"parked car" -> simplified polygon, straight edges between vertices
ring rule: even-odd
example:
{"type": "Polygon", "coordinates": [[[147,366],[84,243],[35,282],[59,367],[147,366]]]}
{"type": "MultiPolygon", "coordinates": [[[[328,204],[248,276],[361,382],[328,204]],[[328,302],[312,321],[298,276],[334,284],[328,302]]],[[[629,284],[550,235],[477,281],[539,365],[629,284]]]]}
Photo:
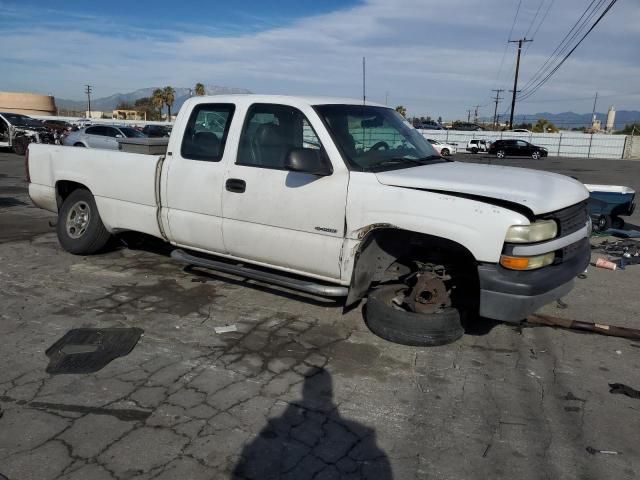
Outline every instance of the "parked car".
{"type": "Polygon", "coordinates": [[[433,130],[444,130],[444,127],[436,122],[430,121],[432,122],[419,122],[419,121],[414,124],[414,127],[418,129],[433,130]]]}
{"type": "Polygon", "coordinates": [[[69,132],[72,130],[72,126],[70,123],[63,120],[51,120],[47,119],[42,122],[44,126],[48,128],[53,131],[61,133],[65,132],[69,132]]]}
{"type": "MultiPolygon", "coordinates": [[[[179,262],[224,272],[314,294],[346,298],[346,307],[368,295],[365,319],[370,329],[386,339],[412,345],[433,345],[451,342],[463,335],[459,314],[518,322],[537,309],[566,295],[590,261],[588,193],[583,184],[567,176],[533,170],[448,161],[437,154],[429,142],[396,111],[382,105],[363,105],[361,100],[255,95],[192,96],[182,105],[164,155],[30,145],[26,165],[29,194],[35,205],[58,213],[57,233],[61,246],[71,254],[90,255],[104,247],[113,233],[132,230],[155,236],[175,246],[171,256],[179,262]]],[[[151,144],[163,139],[138,139],[151,144]]]]}
{"type": "Polygon", "coordinates": [[[118,150],[118,138],[126,138],[146,137],[142,132],[130,127],[111,125],[93,125],[71,133],[63,140],[63,145],[70,146],[96,148],[118,150]]]}
{"type": "Polygon", "coordinates": [[[8,112],[0,112],[0,147],[11,148],[17,155],[24,155],[30,143],[54,143],[54,136],[52,132],[44,126],[42,122],[25,115],[8,112]]]}
{"type": "Polygon", "coordinates": [[[468,151],[475,154],[479,152],[486,152],[489,150],[490,142],[486,140],[480,139],[473,139],[468,142],[466,149],[468,151]]]}
{"type": "Polygon", "coordinates": [[[607,185],[600,185],[584,184],[590,193],[588,204],[588,211],[593,223],[594,230],[599,231],[605,231],[610,228],[614,228],[619,229],[624,227],[624,220],[619,216],[628,216],[633,214],[636,205],[635,200],[635,190],[627,186],[607,185]]]}
{"type": "Polygon", "coordinates": [[[482,126],[472,123],[468,123],[464,122],[466,123],[461,123],[454,125],[452,129],[454,130],[465,131],[482,131],[484,130],[482,126]]]}
{"type": "Polygon", "coordinates": [[[169,137],[172,129],[171,125],[145,125],[142,130],[142,133],[149,137],[158,138],[169,137]]]}
{"type": "Polygon", "coordinates": [[[521,128],[515,128],[517,129],[503,130],[506,132],[527,133],[532,133],[530,130],[521,128]]]}
{"type": "Polygon", "coordinates": [[[432,139],[427,139],[438,153],[445,157],[457,153],[457,146],[453,144],[442,143],[436,140],[432,139]]]}
{"type": "Polygon", "coordinates": [[[523,140],[517,139],[511,139],[509,140],[498,140],[492,143],[488,152],[490,154],[495,155],[499,158],[503,158],[506,156],[529,156],[535,159],[548,156],[548,151],[546,148],[537,146],[523,140]]]}

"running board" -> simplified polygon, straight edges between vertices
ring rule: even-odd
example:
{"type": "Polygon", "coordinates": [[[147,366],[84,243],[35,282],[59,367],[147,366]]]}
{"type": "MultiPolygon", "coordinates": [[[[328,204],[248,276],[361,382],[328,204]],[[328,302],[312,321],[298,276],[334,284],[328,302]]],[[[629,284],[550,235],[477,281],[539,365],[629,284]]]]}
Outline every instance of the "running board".
{"type": "Polygon", "coordinates": [[[193,255],[186,252],[180,249],[176,249],[171,252],[171,257],[175,260],[186,264],[210,269],[226,273],[240,276],[263,282],[288,288],[320,296],[335,297],[343,297],[348,295],[348,288],[344,286],[329,285],[293,278],[282,274],[272,273],[240,265],[235,265],[193,255]]]}

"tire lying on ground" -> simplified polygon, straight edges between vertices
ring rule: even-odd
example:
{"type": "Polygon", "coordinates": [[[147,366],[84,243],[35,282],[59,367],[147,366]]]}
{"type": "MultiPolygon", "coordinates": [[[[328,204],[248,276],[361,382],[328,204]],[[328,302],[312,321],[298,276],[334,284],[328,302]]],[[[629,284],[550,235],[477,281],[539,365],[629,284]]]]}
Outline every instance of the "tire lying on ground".
{"type": "Polygon", "coordinates": [[[83,255],[93,254],[102,249],[109,240],[110,236],[101,220],[93,195],[87,189],[76,189],[64,201],[58,213],[57,234],[61,246],[67,251],[74,254],[83,255]]]}
{"type": "Polygon", "coordinates": [[[393,299],[407,286],[394,284],[380,287],[369,293],[367,303],[365,307],[365,321],[370,330],[380,337],[395,343],[413,346],[435,346],[451,343],[459,339],[464,333],[460,319],[460,314],[455,308],[447,307],[436,313],[416,313],[403,310],[393,304],[393,299]]]}

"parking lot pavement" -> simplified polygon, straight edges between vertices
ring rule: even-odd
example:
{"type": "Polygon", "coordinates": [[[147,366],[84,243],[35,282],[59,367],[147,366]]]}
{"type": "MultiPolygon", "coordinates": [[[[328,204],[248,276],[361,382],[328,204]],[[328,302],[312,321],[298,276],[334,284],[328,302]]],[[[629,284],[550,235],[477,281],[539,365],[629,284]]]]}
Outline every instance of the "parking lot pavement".
{"type": "MultiPolygon", "coordinates": [[[[368,332],[360,308],[343,315],[341,305],[225,275],[186,271],[158,247],[131,249],[117,246],[105,253],[89,257],[74,256],[60,250],[52,225],[54,217],[31,206],[25,190],[21,158],[0,152],[0,476],[11,480],[82,479],[344,478],[447,479],[475,478],[566,479],[636,478],[640,472],[638,435],[640,399],[609,393],[609,383],[622,383],[639,389],[639,342],[547,328],[524,328],[480,322],[456,344],[433,348],[413,348],[388,343],[368,332]],[[141,327],[145,333],[132,352],[92,374],[47,374],[45,350],[69,330],[81,327],[141,327]],[[235,325],[238,331],[216,334],[214,327],[235,325]],[[619,454],[588,453],[609,450],[619,454]]],[[[623,271],[591,270],[566,299],[569,308],[545,307],[546,314],[638,327],[640,265],[623,271]]],[[[640,163],[551,159],[535,164],[541,168],[575,170],[577,178],[605,183],[639,184],[640,163]]]]}

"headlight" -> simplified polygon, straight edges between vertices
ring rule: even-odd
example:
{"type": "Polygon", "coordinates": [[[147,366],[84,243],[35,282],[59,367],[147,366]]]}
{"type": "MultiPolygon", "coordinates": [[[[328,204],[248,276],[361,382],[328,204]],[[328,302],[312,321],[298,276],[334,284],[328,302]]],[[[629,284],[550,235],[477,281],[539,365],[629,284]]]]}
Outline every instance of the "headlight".
{"type": "Polygon", "coordinates": [[[551,239],[557,236],[557,225],[555,221],[551,220],[544,220],[535,222],[529,225],[516,225],[509,227],[506,236],[505,241],[511,243],[533,243],[551,239]]]}
{"type": "Polygon", "coordinates": [[[515,257],[506,255],[502,255],[500,259],[500,264],[504,267],[513,270],[529,270],[541,268],[551,264],[555,258],[555,252],[551,252],[543,255],[528,257],[515,257]]]}

